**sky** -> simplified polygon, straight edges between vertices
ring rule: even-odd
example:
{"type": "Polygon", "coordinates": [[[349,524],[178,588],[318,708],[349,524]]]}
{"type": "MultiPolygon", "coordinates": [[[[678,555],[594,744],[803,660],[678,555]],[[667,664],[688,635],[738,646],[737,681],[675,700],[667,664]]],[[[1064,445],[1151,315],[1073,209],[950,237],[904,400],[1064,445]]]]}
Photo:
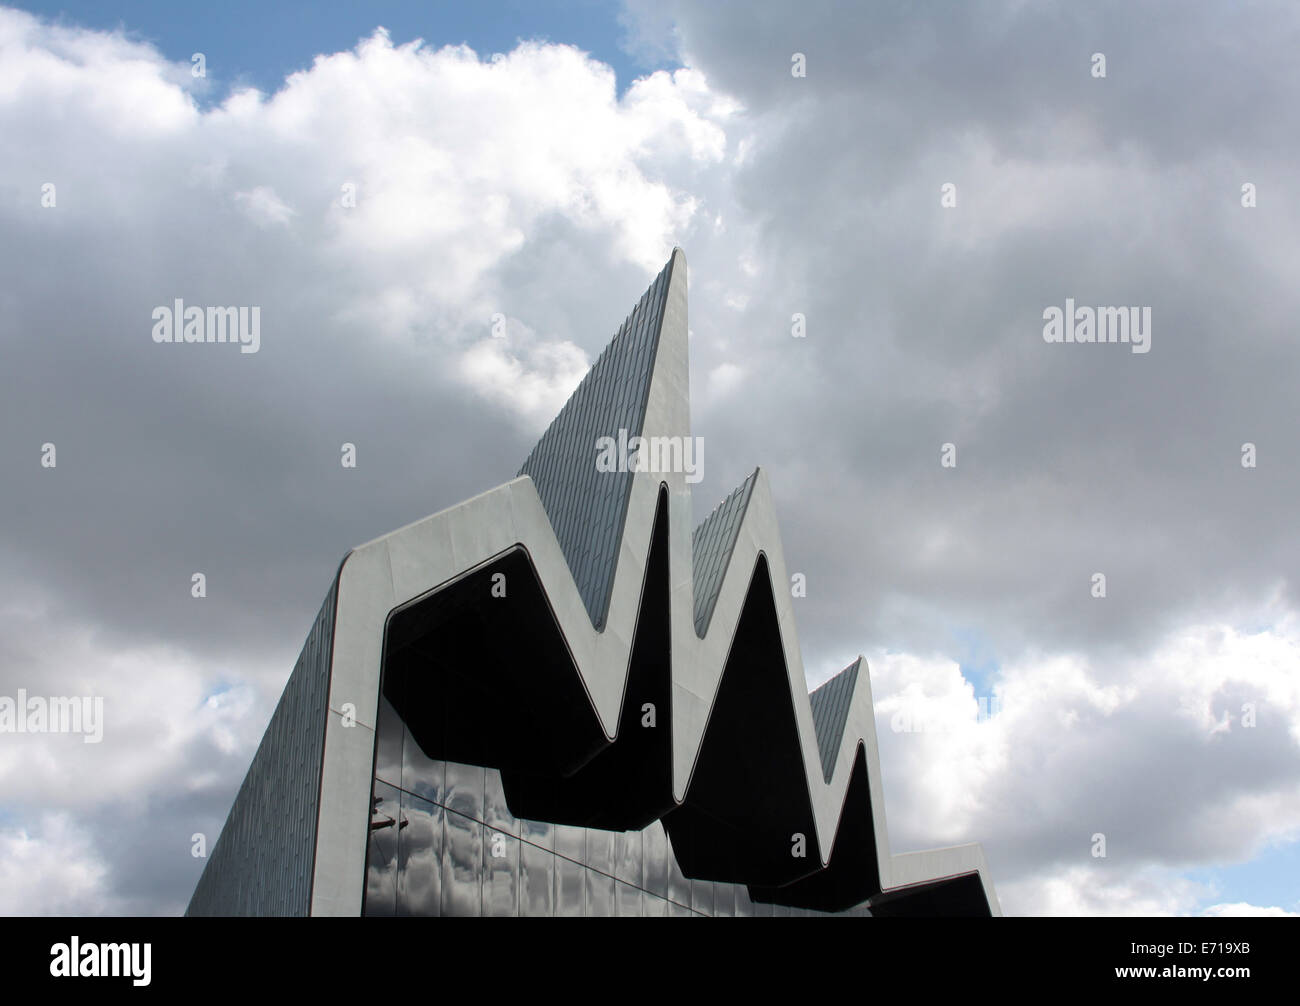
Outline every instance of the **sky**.
{"type": "Polygon", "coordinates": [[[708,443],[697,520],[760,463],[771,477],[788,567],[808,577],[798,627],[811,689],[863,653],[870,667],[894,851],[980,840],[1006,914],[1300,914],[1300,537],[1296,532],[1300,212],[1294,169],[1300,154],[1300,10],[1287,3],[696,4],[632,0],[624,4],[117,5],[0,6],[0,695],[102,696],[104,737],[0,733],[0,914],[179,914],[201,870],[190,836],[216,836],[339,561],[349,548],[507,481],[677,244],[689,258],[693,432],[708,443]],[[259,307],[259,350],[154,343],[153,310],[175,302],[259,307]],[[1150,309],[1149,345],[1048,342],[1045,316],[1071,305],[1150,309]],[[339,465],[342,443],[358,445],[357,468],[339,465]]]}

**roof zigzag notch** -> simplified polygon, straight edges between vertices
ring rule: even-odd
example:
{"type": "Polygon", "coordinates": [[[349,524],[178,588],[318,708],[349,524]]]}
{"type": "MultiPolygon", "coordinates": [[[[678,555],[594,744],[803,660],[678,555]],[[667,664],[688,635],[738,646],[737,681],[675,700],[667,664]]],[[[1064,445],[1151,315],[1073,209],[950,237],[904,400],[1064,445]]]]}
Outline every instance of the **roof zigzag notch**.
{"type": "MultiPolygon", "coordinates": [[[[895,855],[890,848],[870,675],[863,658],[809,694],[772,490],[766,472],[758,468],[690,534],[692,482],[684,471],[602,471],[595,466],[598,437],[689,437],[689,335],[685,254],[678,248],[525,462],[516,479],[353,549],[340,566],[330,646],[323,653],[325,716],[309,912],[314,915],[357,915],[363,903],[375,737],[391,616],[442,596],[467,576],[510,554],[523,557],[537,590],[497,596],[482,588],[452,600],[466,640],[477,625],[485,647],[465,646],[427,671],[454,691],[450,703],[428,703],[483,765],[502,760],[561,776],[569,817],[608,810],[607,790],[575,780],[583,772],[650,779],[652,785],[628,788],[618,824],[661,813],[680,867],[690,880],[742,878],[775,885],[761,899],[791,906],[863,904],[887,914],[1001,914],[987,861],[977,842],[895,855]],[[487,655],[510,633],[554,646],[549,657],[530,648],[494,666],[487,655]],[[482,612],[501,597],[533,599],[505,630],[482,612]],[[578,697],[539,716],[537,689],[558,684],[578,697]],[[647,747],[624,735],[651,727],[664,731],[647,747]],[[481,748],[483,736],[506,737],[510,750],[481,748]],[[645,712],[648,702],[659,712],[654,723],[624,713],[645,712]],[[575,724],[593,739],[575,745],[575,724]],[[541,677],[537,667],[576,678],[541,677]],[[807,841],[792,857],[791,835],[807,841]],[[527,743],[510,740],[525,723],[527,743]]],[[[433,633],[434,655],[448,639],[433,633]]]]}
{"type": "Polygon", "coordinates": [[[641,433],[672,268],[671,259],[640,299],[516,474],[532,477],[594,626],[600,628],[604,623],[632,476],[630,472],[603,473],[596,469],[596,441],[598,437],[630,438],[641,433]]]}
{"type": "Polygon", "coordinates": [[[752,491],[757,473],[757,468],[744,482],[730,493],[695,529],[692,535],[694,594],[694,619],[697,635],[703,638],[707,632],[717,598],[752,491]]]}
{"type": "Polygon", "coordinates": [[[812,714],[824,779],[829,783],[840,746],[858,676],[858,671],[861,661],[857,661],[832,677],[809,695],[812,714]]]}

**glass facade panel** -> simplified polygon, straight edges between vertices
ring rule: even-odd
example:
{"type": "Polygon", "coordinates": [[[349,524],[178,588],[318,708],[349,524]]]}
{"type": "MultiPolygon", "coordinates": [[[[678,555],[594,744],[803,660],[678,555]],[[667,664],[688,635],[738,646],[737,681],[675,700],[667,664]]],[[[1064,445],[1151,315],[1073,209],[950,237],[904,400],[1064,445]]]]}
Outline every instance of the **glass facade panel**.
{"type": "Polygon", "coordinates": [[[615,900],[616,914],[621,917],[640,917],[642,913],[642,891],[636,886],[621,882],[616,882],[615,893],[615,900]]]}
{"type": "Polygon", "coordinates": [[[446,784],[445,799],[441,802],[448,810],[478,822],[484,822],[486,818],[484,807],[485,771],[483,767],[464,765],[447,761],[445,774],[446,784]]]}
{"type": "Polygon", "coordinates": [[[527,820],[519,820],[519,835],[526,842],[547,850],[554,850],[554,828],[550,823],[527,820]]]}
{"type": "Polygon", "coordinates": [[[643,891],[643,916],[648,917],[666,917],[669,913],[670,903],[666,899],[643,891]]]}
{"type": "Polygon", "coordinates": [[[487,767],[484,773],[484,823],[490,828],[518,837],[520,836],[519,821],[510,814],[504,793],[499,770],[487,767]]]}
{"type": "Polygon", "coordinates": [[[480,916],[482,909],[482,824],[447,808],[445,816],[444,845],[442,860],[441,914],[445,916],[480,916]]]}
{"type": "MultiPolygon", "coordinates": [[[[686,879],[678,868],[661,821],[656,821],[641,831],[619,832],[517,819],[510,814],[498,770],[426,759],[382,699],[363,908],[365,915],[446,916],[790,916],[822,913],[752,902],[744,886],[686,879]],[[397,787],[380,775],[399,773],[404,786],[397,787]]],[[[870,915],[864,907],[844,915],[870,915]]]]}
{"type": "Polygon", "coordinates": [[[555,855],[549,851],[525,842],[521,843],[520,915],[535,917],[548,917],[555,914],[555,855]]]}
{"type": "Polygon", "coordinates": [[[519,894],[520,844],[519,840],[503,831],[487,829],[484,836],[483,849],[482,914],[486,916],[516,916],[519,912],[519,894]]]}
{"type": "Polygon", "coordinates": [[[556,867],[556,916],[578,917],[583,914],[585,895],[585,871],[578,863],[558,855],[555,857],[556,867]]]}
{"type": "Polygon", "coordinates": [[[376,747],[375,777],[398,787],[402,786],[402,748],[405,729],[403,724],[388,700],[381,693],[379,700],[376,747]]]}
{"type": "Polygon", "coordinates": [[[436,803],[446,806],[445,783],[446,762],[429,758],[419,747],[408,730],[402,727],[402,788],[417,795],[436,803]]]}
{"type": "Polygon", "coordinates": [[[712,913],[714,917],[733,917],[735,913],[736,885],[718,882],[714,884],[714,909],[712,913]]]}
{"type": "Polygon", "coordinates": [[[366,871],[365,914],[375,916],[393,916],[396,911],[398,853],[398,822],[401,812],[399,791],[393,786],[376,781],[372,793],[372,807],[366,871]]]}
{"type": "Polygon", "coordinates": [[[616,833],[614,841],[615,853],[615,875],[622,881],[638,889],[643,886],[643,840],[644,832],[640,831],[616,833]]]}
{"type": "Polygon", "coordinates": [[[665,841],[668,871],[668,886],[667,895],[668,899],[676,904],[689,908],[692,902],[691,891],[691,881],[684,877],[679,868],[666,840],[665,841]]]}
{"type": "Polygon", "coordinates": [[[661,821],[656,821],[643,830],[643,889],[661,899],[666,899],[668,891],[670,849],[666,834],[661,821]]]}
{"type": "Polygon", "coordinates": [[[398,916],[438,916],[441,911],[442,854],[444,839],[445,810],[441,806],[407,793],[402,793],[403,825],[399,837],[398,916]]]}
{"type": "Polygon", "coordinates": [[[613,877],[614,872],[616,837],[618,833],[590,828],[586,830],[586,854],[577,858],[588,868],[613,877]]]}
{"type": "Polygon", "coordinates": [[[564,825],[554,825],[553,829],[554,841],[553,849],[556,854],[577,862],[582,862],[586,853],[586,829],[564,825]]]}
{"type": "Polygon", "coordinates": [[[615,915],[615,886],[617,882],[612,876],[596,870],[583,867],[585,886],[584,915],[606,917],[615,915]]]}
{"type": "Polygon", "coordinates": [[[714,915],[714,885],[711,881],[691,880],[691,898],[690,905],[694,911],[706,915],[714,915]]]}

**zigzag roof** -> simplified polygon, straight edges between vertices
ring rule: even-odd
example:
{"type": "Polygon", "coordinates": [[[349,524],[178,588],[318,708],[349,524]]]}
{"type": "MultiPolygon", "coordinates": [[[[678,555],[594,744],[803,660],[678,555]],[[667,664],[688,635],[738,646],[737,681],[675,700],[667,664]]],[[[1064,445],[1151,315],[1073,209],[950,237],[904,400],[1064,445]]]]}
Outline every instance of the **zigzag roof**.
{"type": "MultiPolygon", "coordinates": [[[[322,675],[329,695],[310,892],[312,914],[355,914],[361,905],[353,874],[364,857],[381,676],[406,675],[408,693],[443,697],[403,710],[429,756],[498,767],[515,816],[625,830],[661,817],[686,877],[745,883],[756,900],[833,910],[868,901],[874,914],[1001,913],[983,852],[977,844],[903,854],[890,852],[868,668],[862,656],[810,695],[807,689],[779,531],[766,472],[758,468],[690,533],[691,487],[684,472],[598,472],[594,460],[598,437],[690,437],[685,256],[676,250],[511,482],[355,549],[345,559],[321,618],[332,618],[329,661],[301,661],[296,675],[322,675]],[[499,654],[490,666],[438,669],[441,651],[473,652],[471,644],[499,654]],[[510,602],[488,604],[485,576],[509,569],[510,602]],[[641,711],[656,705],[666,730],[642,730],[641,711]]],[[[260,854],[223,835],[212,860],[260,854]]],[[[236,807],[267,799],[242,790],[236,807]]]]}

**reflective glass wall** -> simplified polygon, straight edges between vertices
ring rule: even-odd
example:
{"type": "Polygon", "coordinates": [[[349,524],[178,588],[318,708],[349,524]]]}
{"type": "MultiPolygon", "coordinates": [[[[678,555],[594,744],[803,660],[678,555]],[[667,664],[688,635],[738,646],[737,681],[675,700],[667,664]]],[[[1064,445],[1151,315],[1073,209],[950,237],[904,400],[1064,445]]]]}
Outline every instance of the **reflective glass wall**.
{"type": "MultiPolygon", "coordinates": [[[[744,886],[685,879],[679,871],[663,826],[658,820],[640,832],[614,832],[516,819],[508,811],[498,770],[428,759],[413,741],[382,695],[363,914],[374,916],[690,916],[779,916],[823,914],[752,902],[744,886]]],[[[839,915],[869,915],[863,907],[839,915]]]]}

